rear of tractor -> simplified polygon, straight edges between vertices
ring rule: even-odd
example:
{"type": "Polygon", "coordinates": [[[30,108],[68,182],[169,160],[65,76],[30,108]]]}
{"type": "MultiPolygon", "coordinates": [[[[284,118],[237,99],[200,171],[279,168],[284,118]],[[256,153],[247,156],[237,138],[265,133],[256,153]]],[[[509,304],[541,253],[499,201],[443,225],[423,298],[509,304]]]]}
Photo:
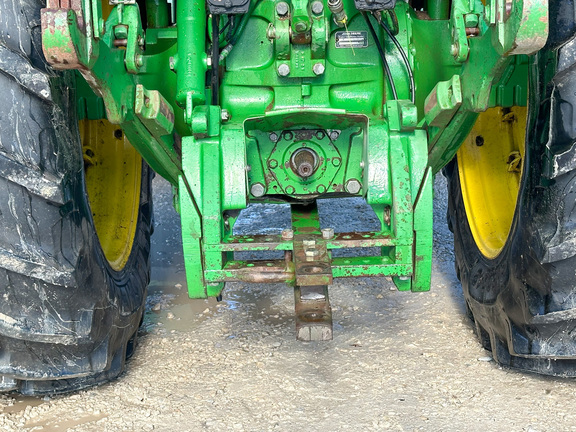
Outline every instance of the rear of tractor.
{"type": "Polygon", "coordinates": [[[150,180],[152,169],[173,184],[175,208],[180,212],[189,297],[221,297],[226,282],[283,282],[295,291],[297,339],[308,341],[333,338],[328,289],[334,277],[388,276],[400,291],[427,291],[431,277],[433,175],[444,167],[450,183],[450,224],[455,234],[457,269],[480,336],[502,364],[553,374],[576,375],[573,304],[576,294],[571,259],[576,253],[572,223],[574,203],[572,188],[574,122],[572,114],[574,8],[571,1],[492,0],[488,1],[438,0],[399,2],[392,0],[137,0],[47,0],[14,0],[0,4],[0,92],[7,101],[0,109],[0,227],[0,362],[1,388],[31,394],[62,392],[103,382],[119,375],[132,349],[142,315],[148,277],[151,222],[150,180]],[[333,227],[320,227],[317,199],[362,196],[381,221],[377,232],[334,232],[333,227]],[[235,235],[234,226],[241,210],[254,203],[290,203],[292,224],[267,235],[235,235]],[[276,251],[277,260],[239,260],[235,252],[276,251]]]}

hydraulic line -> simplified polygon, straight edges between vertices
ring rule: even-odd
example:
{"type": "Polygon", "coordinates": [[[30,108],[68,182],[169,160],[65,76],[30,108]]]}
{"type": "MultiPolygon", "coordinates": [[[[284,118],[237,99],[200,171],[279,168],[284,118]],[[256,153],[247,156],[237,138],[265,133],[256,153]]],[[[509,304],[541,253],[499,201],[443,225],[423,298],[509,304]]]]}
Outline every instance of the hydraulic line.
{"type": "Polygon", "coordinates": [[[212,66],[211,70],[212,74],[211,79],[212,105],[219,105],[219,15],[212,15],[212,51],[211,55],[212,61],[212,66]]]}
{"type": "Polygon", "coordinates": [[[384,21],[385,20],[378,20],[381,26],[385,31],[391,39],[398,50],[401,56],[406,67],[410,82],[410,97],[413,104],[415,101],[415,83],[412,69],[406,54],[404,50],[397,39],[393,34],[384,21]]]}
{"type": "Polygon", "coordinates": [[[235,45],[242,34],[252,14],[257,6],[261,0],[253,0],[247,13],[245,13],[235,31],[230,41],[222,50],[219,57],[219,61],[222,62],[228,55],[235,45]]]}
{"type": "Polygon", "coordinates": [[[380,56],[382,61],[385,74],[390,84],[394,100],[398,100],[398,97],[396,89],[385,54],[377,35],[368,16],[365,12],[361,12],[366,22],[372,36],[375,42],[380,56]]]}

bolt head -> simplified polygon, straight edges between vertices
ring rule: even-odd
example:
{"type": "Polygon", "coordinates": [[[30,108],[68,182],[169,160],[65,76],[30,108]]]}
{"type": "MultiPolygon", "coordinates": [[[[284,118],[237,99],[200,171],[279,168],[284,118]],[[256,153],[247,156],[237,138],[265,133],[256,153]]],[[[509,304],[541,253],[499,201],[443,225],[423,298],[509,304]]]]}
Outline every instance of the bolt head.
{"type": "Polygon", "coordinates": [[[324,239],[328,240],[333,238],[334,236],[334,229],[332,228],[325,228],[321,230],[323,239],[324,239]]]}
{"type": "Polygon", "coordinates": [[[322,75],[325,71],[325,66],[321,63],[316,63],[315,65],[314,63],[313,70],[314,74],[318,76],[318,75],[322,75]]]}
{"type": "Polygon", "coordinates": [[[452,56],[456,57],[458,55],[459,49],[459,45],[456,41],[455,43],[451,45],[451,52],[452,56]]]}
{"type": "Polygon", "coordinates": [[[284,229],[281,235],[283,240],[292,240],[294,236],[294,233],[292,229],[284,229]]]}
{"type": "Polygon", "coordinates": [[[226,122],[230,120],[231,116],[228,110],[226,109],[222,109],[221,114],[221,118],[223,122],[226,122]]]}
{"type": "Polygon", "coordinates": [[[273,132],[269,134],[270,141],[275,142],[277,142],[279,138],[277,134],[273,132]]]}
{"type": "Polygon", "coordinates": [[[313,13],[316,15],[320,15],[323,11],[324,7],[323,3],[320,1],[314,1],[312,4],[311,8],[313,13]]]}
{"type": "Polygon", "coordinates": [[[329,136],[332,141],[334,141],[339,138],[340,132],[336,130],[332,130],[331,132],[330,130],[329,136]]]}
{"type": "Polygon", "coordinates": [[[278,75],[282,76],[280,77],[285,77],[289,75],[290,73],[290,68],[288,64],[283,63],[278,66],[278,75]]]}
{"type": "Polygon", "coordinates": [[[286,17],[289,11],[289,7],[288,3],[284,2],[280,2],[276,4],[276,10],[277,14],[281,17],[286,17]]]}
{"type": "Polygon", "coordinates": [[[255,197],[260,197],[264,195],[266,190],[265,189],[264,185],[261,183],[256,183],[252,185],[250,190],[252,195],[255,197]]]}
{"type": "Polygon", "coordinates": [[[356,179],[352,179],[348,180],[345,186],[347,192],[352,194],[356,194],[359,193],[362,187],[361,183],[356,179]]]}

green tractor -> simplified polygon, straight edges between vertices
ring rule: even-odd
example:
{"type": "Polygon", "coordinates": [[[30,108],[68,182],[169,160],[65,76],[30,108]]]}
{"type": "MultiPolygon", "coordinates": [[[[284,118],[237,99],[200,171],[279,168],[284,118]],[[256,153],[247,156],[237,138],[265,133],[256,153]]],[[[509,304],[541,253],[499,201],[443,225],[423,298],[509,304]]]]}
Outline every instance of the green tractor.
{"type": "Polygon", "coordinates": [[[456,268],[480,340],[501,365],[552,375],[576,376],[576,38],[574,0],[210,0],[10,0],[0,2],[0,177],[0,390],[36,394],[70,391],[107,381],[119,375],[133,350],[145,303],[152,224],[151,178],[155,171],[173,185],[175,207],[180,214],[188,291],[190,298],[221,297],[227,281],[284,283],[295,291],[296,338],[303,341],[332,339],[332,319],[328,291],[334,277],[389,276],[400,291],[429,291],[431,275],[433,176],[443,170],[449,184],[449,225],[454,233],[456,268]],[[318,198],[363,197],[381,222],[378,231],[335,233],[333,228],[319,225],[318,198]],[[273,234],[237,235],[233,229],[241,211],[251,203],[290,204],[292,224],[273,234]],[[240,260],[236,252],[275,251],[278,259],[240,260]]]}

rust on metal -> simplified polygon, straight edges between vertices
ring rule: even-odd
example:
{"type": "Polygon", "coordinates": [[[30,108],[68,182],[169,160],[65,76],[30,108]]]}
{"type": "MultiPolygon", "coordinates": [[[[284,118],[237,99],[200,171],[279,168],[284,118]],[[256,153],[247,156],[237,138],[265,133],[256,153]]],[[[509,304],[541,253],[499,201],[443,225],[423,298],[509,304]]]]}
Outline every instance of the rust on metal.
{"type": "Polygon", "coordinates": [[[290,260],[286,259],[284,260],[272,260],[246,261],[233,261],[228,263],[224,270],[224,277],[218,280],[222,282],[230,282],[234,281],[260,283],[284,283],[289,282],[294,279],[294,268],[290,260]]]}
{"type": "Polygon", "coordinates": [[[325,285],[317,285],[315,286],[299,286],[295,287],[295,308],[296,336],[298,341],[325,341],[332,340],[333,336],[332,313],[328,295],[328,287],[325,285]]]}
{"type": "Polygon", "coordinates": [[[332,273],[330,257],[327,250],[326,245],[318,236],[308,236],[304,234],[295,235],[293,247],[296,285],[303,286],[328,285],[332,283],[332,273]]]}

